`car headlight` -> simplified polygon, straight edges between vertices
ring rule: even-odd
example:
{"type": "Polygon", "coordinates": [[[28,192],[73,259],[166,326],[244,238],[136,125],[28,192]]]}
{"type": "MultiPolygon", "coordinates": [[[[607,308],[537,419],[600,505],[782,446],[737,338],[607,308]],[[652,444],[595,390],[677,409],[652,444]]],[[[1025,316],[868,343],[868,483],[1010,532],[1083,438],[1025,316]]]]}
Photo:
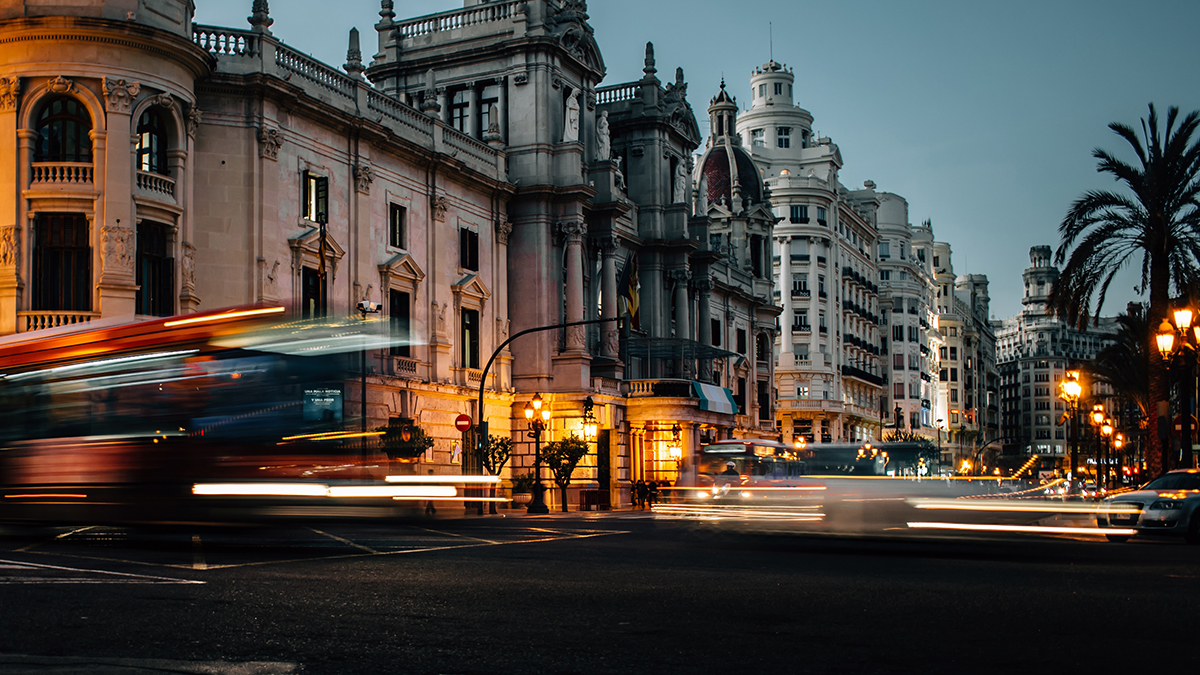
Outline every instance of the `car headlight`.
{"type": "Polygon", "coordinates": [[[1152,503],[1150,508],[1156,510],[1174,510],[1182,508],[1182,502],[1173,500],[1160,500],[1152,503]]]}

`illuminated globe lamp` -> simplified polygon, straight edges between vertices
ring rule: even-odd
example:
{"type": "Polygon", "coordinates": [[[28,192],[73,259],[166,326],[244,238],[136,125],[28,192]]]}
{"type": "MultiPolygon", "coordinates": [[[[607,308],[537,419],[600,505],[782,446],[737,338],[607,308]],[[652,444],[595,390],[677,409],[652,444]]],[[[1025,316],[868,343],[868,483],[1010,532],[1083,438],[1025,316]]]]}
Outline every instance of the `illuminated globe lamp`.
{"type": "Polygon", "coordinates": [[[527,508],[527,513],[545,514],[549,511],[544,499],[544,487],[541,481],[541,467],[540,444],[541,436],[550,420],[551,412],[548,408],[543,408],[543,401],[539,393],[535,393],[531,401],[526,403],[523,411],[529,425],[529,433],[533,436],[535,444],[535,454],[534,469],[535,481],[532,498],[527,508]]]}
{"type": "Polygon", "coordinates": [[[594,403],[590,395],[584,402],[583,420],[582,424],[584,436],[586,441],[591,442],[596,440],[598,436],[598,424],[594,414],[594,403]]]}
{"type": "Polygon", "coordinates": [[[1078,404],[1082,391],[1082,387],[1079,370],[1068,370],[1059,384],[1059,398],[1066,402],[1068,407],[1067,414],[1071,422],[1069,443],[1070,447],[1070,465],[1068,469],[1068,476],[1073,486],[1078,462],[1078,419],[1079,413],[1078,404]]]}
{"type": "Polygon", "coordinates": [[[681,427],[676,423],[672,428],[672,439],[668,447],[669,457],[679,463],[682,457],[681,427]]]}
{"type": "Polygon", "coordinates": [[[1170,322],[1165,319],[1160,323],[1156,337],[1156,343],[1161,355],[1164,360],[1169,358],[1173,350],[1175,338],[1175,331],[1170,322]]]}

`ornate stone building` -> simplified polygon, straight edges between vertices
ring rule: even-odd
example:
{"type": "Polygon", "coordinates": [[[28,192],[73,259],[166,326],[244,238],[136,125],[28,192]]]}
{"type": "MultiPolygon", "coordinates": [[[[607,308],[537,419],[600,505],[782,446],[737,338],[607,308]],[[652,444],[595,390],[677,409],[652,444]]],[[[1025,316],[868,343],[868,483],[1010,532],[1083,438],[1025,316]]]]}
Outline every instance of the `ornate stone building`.
{"type": "MultiPolygon", "coordinates": [[[[817,138],[812,131],[813,115],[793,103],[794,73],[773,60],[754,70],[750,80],[752,107],[737,119],[737,139],[748,151],[768,186],[777,224],[772,238],[761,242],[769,245],[776,303],[781,306],[778,336],[773,345],[778,405],[774,416],[785,442],[802,435],[810,441],[854,441],[879,439],[881,426],[880,408],[883,383],[880,300],[876,258],[878,235],[875,215],[881,201],[869,180],[862,190],[848,190],[837,177],[843,163],[839,147],[828,138],[817,138]]],[[[752,251],[760,244],[752,239],[747,242],[752,251]]]]}
{"type": "Polygon", "coordinates": [[[59,329],[100,320],[120,322],[253,303],[282,303],[300,317],[347,317],[364,298],[379,303],[394,334],[410,337],[403,346],[371,353],[365,406],[357,386],[345,388],[345,417],[378,426],[395,417],[412,419],[437,441],[421,461],[438,472],[458,472],[466,441],[452,423],[463,412],[518,441],[512,470],[526,473],[533,460],[521,409],[538,392],[554,412],[545,441],[580,431],[585,410],[595,413],[601,431],[577,481],[618,500],[631,480],[644,476],[672,480],[702,439],[764,432],[761,408],[770,409],[770,372],[753,351],[760,336],[772,336],[769,281],[724,262],[710,237],[748,227],[767,242],[771,234],[761,185],[751,202],[695,213],[689,159],[701,140],[680,70],[667,85],[659,82],[651,47],[640,80],[601,88],[606,71],[583,1],[543,0],[479,3],[414,19],[397,18],[392,0],[381,1],[375,54],[363,56],[357,29],[350,33],[346,62],[340,69],[315,61],[276,38],[266,0],[254,0],[246,29],[192,25],[192,0],[0,0],[0,177],[18,188],[0,197],[0,335],[59,329]],[[529,334],[502,352],[485,380],[482,367],[502,341],[524,329],[616,315],[637,307],[638,327],[621,334],[616,321],[529,334]],[[724,384],[743,382],[738,416],[724,384]],[[705,317],[723,319],[720,349],[705,317]],[[474,409],[480,382],[486,391],[484,411],[474,409]]]}

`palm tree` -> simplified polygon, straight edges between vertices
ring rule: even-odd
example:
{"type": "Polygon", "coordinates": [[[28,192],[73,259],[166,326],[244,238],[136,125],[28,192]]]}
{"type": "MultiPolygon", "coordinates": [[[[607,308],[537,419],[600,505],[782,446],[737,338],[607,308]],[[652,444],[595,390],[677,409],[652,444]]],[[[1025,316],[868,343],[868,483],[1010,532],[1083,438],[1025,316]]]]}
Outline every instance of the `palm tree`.
{"type": "MultiPolygon", "coordinates": [[[[1200,176],[1200,142],[1191,141],[1200,121],[1200,111],[1193,111],[1180,120],[1178,107],[1169,108],[1164,131],[1160,131],[1157,112],[1151,103],[1148,119],[1142,120],[1142,139],[1130,126],[1114,122],[1107,126],[1133,148],[1141,166],[1128,165],[1101,148],[1094,149],[1098,172],[1110,174],[1127,189],[1123,192],[1089,191],[1075,201],[1059,227],[1060,243],[1055,256],[1056,265],[1067,262],[1051,293],[1051,306],[1057,315],[1083,330],[1093,317],[1097,322],[1109,287],[1118,271],[1141,254],[1140,291],[1149,290],[1148,324],[1154,326],[1167,317],[1172,291],[1182,293],[1197,274],[1200,255],[1200,176]]],[[[1149,402],[1167,401],[1166,366],[1158,359],[1148,360],[1149,402]]],[[[1161,473],[1163,458],[1161,440],[1151,432],[1147,458],[1150,475],[1161,473]]],[[[1155,347],[1148,343],[1148,353],[1154,353],[1155,347]]],[[[1151,332],[1144,339],[1153,340],[1151,332]]]]}
{"type": "Polygon", "coordinates": [[[1150,327],[1143,304],[1130,302],[1125,313],[1116,317],[1117,329],[1114,342],[1099,352],[1089,369],[1096,380],[1110,385],[1118,398],[1126,400],[1136,405],[1143,419],[1148,419],[1151,410],[1147,381],[1147,372],[1150,354],[1147,350],[1147,337],[1150,332],[1150,327]]]}

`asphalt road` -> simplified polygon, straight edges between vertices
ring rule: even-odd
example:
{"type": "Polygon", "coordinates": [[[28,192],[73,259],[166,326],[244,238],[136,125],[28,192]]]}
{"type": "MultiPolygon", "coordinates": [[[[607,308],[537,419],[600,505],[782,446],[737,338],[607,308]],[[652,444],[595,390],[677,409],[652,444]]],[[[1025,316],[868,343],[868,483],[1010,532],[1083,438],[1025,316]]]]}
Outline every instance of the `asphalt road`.
{"type": "Polygon", "coordinates": [[[848,673],[1107,672],[1194,667],[1194,607],[1200,596],[1200,548],[1168,540],[1111,544],[1097,537],[884,531],[852,536],[812,533],[738,534],[730,530],[699,532],[687,524],[624,513],[610,515],[313,523],[247,528],[0,528],[0,673],[239,673],[620,673],[848,673]]]}

